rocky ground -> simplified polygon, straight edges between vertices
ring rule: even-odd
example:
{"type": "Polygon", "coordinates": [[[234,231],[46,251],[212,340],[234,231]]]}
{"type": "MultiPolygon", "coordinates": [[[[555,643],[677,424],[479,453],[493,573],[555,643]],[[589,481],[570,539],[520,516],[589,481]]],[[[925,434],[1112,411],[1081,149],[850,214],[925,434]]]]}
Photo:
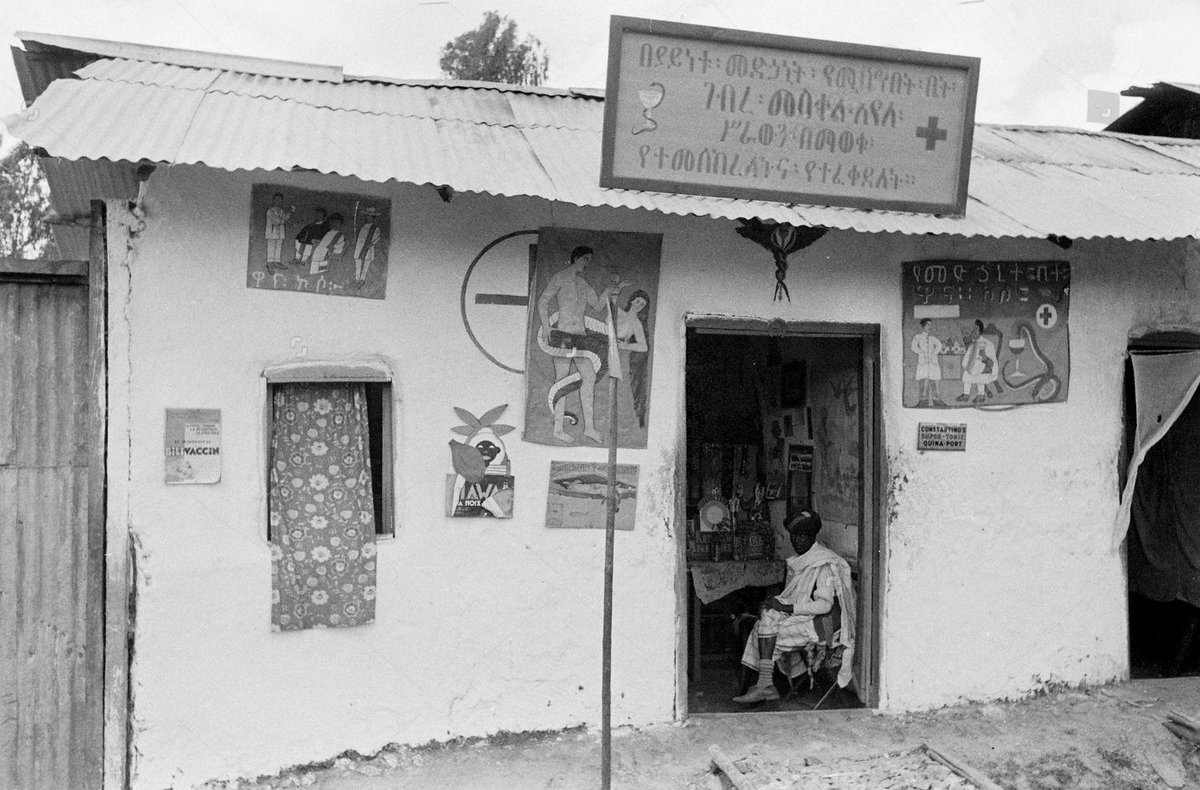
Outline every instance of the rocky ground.
{"type": "MultiPolygon", "coordinates": [[[[939,762],[927,759],[926,744],[1002,787],[1023,790],[1050,788],[1125,788],[1200,787],[1200,759],[1195,749],[1163,726],[1169,712],[1200,719],[1200,678],[1147,680],[1111,686],[1054,692],[1025,701],[962,706],[915,714],[883,715],[864,710],[695,716],[685,723],[615,731],[613,739],[613,787],[618,788],[682,788],[698,790],[731,785],[713,772],[711,747],[716,746],[754,788],[778,790],[818,787],[972,787],[939,762]]],[[[249,782],[213,784],[211,788],[271,788],[307,786],[330,790],[381,790],[387,788],[590,788],[599,786],[599,732],[581,729],[562,732],[513,735],[419,748],[393,747],[371,756],[345,755],[327,763],[249,782]]]]}

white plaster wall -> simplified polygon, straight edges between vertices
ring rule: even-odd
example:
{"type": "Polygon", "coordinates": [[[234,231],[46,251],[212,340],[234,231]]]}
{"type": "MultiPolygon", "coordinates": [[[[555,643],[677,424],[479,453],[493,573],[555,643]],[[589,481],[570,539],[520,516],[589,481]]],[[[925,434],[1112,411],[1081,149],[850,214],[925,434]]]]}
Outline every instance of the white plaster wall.
{"type": "MultiPolygon", "coordinates": [[[[890,481],[883,706],[896,709],[934,706],[961,701],[1019,696],[1051,685],[1099,682],[1128,675],[1128,654],[1124,571],[1119,555],[1110,551],[1112,524],[1117,504],[1117,461],[1121,443],[1124,354],[1132,326],[1195,326],[1194,291],[1187,288],[1186,272],[1196,270],[1195,249],[1182,244],[1165,245],[1079,242],[1064,256],[1072,262],[1071,313],[1071,374],[1069,402],[1004,412],[960,411],[968,426],[967,453],[917,453],[912,450],[920,412],[885,401],[890,481]]],[[[884,391],[899,392],[899,362],[889,351],[904,342],[892,326],[884,338],[884,391]]],[[[1029,243],[1016,248],[1031,257],[1056,257],[1048,244],[1029,243]]],[[[955,255],[970,246],[958,244],[955,255]]]]}
{"type": "MultiPolygon", "coordinates": [[[[372,752],[391,742],[417,743],[512,730],[559,728],[597,721],[599,708],[603,532],[544,529],[544,505],[550,459],[605,460],[603,449],[565,451],[508,440],[518,482],[512,521],[449,520],[441,515],[455,405],[479,412],[509,402],[508,421],[522,424],[522,378],[486,363],[470,342],[459,319],[459,290],[466,265],[484,244],[508,231],[561,221],[548,205],[461,197],[446,206],[430,188],[389,189],[319,177],[271,177],[279,183],[386,194],[394,201],[387,301],[257,291],[244,287],[251,175],[174,167],[155,175],[148,220],[133,267],[129,314],[132,471],[129,520],[141,546],[134,681],[135,786],[186,785],[213,777],[256,774],[336,755],[346,749],[372,752]],[[305,361],[352,360],[371,353],[389,361],[395,372],[397,537],[380,545],[377,622],[355,629],[279,634],[269,631],[269,560],[265,532],[265,366],[291,361],[306,349],[305,361]],[[222,409],[224,478],[218,486],[168,487],[162,483],[163,409],[198,404],[222,409]]],[[[655,425],[649,451],[622,451],[622,460],[643,466],[637,530],[617,537],[613,683],[615,724],[671,719],[674,710],[675,544],[671,530],[673,455],[673,422],[665,418],[655,425]]],[[[524,247],[505,278],[486,272],[503,292],[521,292],[527,279],[524,247]]],[[[507,307],[505,330],[515,331],[518,361],[523,311],[507,307]]]]}
{"type": "MultiPolygon", "coordinates": [[[[882,324],[882,403],[890,480],[881,700],[889,710],[1030,693],[1050,682],[1099,681],[1122,675],[1127,669],[1123,570],[1106,541],[1116,502],[1116,458],[1120,435],[1122,354],[1130,327],[1191,324],[1183,246],[1171,246],[1172,260],[1155,260],[1153,245],[1079,243],[1066,254],[1046,243],[832,233],[794,259],[789,276],[793,302],[771,303],[773,265],[767,252],[734,235],[734,223],[464,195],[445,205],[429,187],[381,186],[314,175],[253,174],[161,167],[151,180],[150,215],[130,277],[127,381],[130,430],[109,439],[130,444],[127,519],[140,544],[134,683],[134,787],[151,788],[272,771],[354,750],[511,731],[598,723],[603,532],[544,529],[544,502],[550,459],[605,460],[603,449],[557,449],[510,440],[518,492],[512,521],[450,520],[441,514],[453,405],[480,411],[507,402],[509,422],[522,423],[522,378],[485,362],[464,333],[457,311],[462,274],[483,245],[505,232],[548,225],[664,233],[648,449],[621,452],[621,460],[642,465],[637,529],[617,536],[614,617],[614,725],[669,721],[675,714],[679,571],[676,530],[676,448],[682,446],[683,317],[692,313],[882,324]],[[270,572],[265,530],[265,366],[293,360],[306,348],[308,361],[383,357],[395,370],[397,536],[380,545],[377,622],[362,628],[277,634],[269,629],[270,572]],[[1067,258],[1073,262],[1071,401],[1006,412],[956,411],[968,427],[967,453],[917,455],[912,449],[921,412],[901,409],[900,262],[917,257],[1067,258]],[[254,181],[386,195],[393,201],[388,299],[379,301],[257,291],[244,287],[250,186],[254,181]],[[222,409],[225,477],[217,487],[166,487],[162,482],[163,413],[168,406],[222,409]]],[[[498,352],[521,359],[523,311],[501,308],[480,323],[498,352]]],[[[482,273],[498,291],[523,292],[527,263],[522,252],[482,273]]]]}

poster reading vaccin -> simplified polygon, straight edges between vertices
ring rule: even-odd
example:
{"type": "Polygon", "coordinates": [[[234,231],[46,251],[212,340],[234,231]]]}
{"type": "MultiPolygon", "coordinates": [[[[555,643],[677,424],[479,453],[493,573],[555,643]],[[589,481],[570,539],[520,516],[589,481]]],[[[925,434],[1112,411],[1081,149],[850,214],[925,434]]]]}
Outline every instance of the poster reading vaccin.
{"type": "Polygon", "coordinates": [[[1058,402],[1067,400],[1069,377],[1069,343],[1070,263],[1063,261],[989,261],[929,260],[904,263],[902,280],[904,348],[903,404],[907,407],[935,409],[1058,402]]]}
{"type": "Polygon", "coordinates": [[[219,409],[166,409],[164,447],[165,464],[164,481],[168,484],[215,484],[221,480],[221,421],[219,409]]]}

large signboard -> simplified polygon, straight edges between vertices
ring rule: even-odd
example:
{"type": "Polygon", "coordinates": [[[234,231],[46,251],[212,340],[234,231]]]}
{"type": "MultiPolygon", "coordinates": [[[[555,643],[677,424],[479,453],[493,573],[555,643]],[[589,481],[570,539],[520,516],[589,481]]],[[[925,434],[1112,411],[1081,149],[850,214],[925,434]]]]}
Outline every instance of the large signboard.
{"type": "Polygon", "coordinates": [[[832,42],[615,16],[611,22],[601,186],[802,203],[960,215],[965,209],[979,59],[832,42]]]}
{"type": "Polygon", "coordinates": [[[903,263],[902,285],[904,348],[903,404],[907,407],[938,409],[959,407],[1000,406],[1066,401],[1069,381],[1069,338],[1070,264],[1065,261],[994,261],[930,260],[903,263]]]}

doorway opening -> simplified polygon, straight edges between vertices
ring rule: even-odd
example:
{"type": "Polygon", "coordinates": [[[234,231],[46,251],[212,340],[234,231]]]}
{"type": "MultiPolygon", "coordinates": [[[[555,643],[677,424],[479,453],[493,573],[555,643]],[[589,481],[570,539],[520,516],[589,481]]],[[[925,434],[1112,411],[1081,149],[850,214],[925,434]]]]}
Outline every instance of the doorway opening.
{"type": "Polygon", "coordinates": [[[1132,678],[1159,678],[1200,676],[1200,548],[1200,398],[1193,396],[1181,405],[1165,386],[1160,395],[1149,370],[1143,369],[1145,380],[1135,386],[1133,355],[1152,355],[1168,367],[1155,373],[1186,381],[1195,375],[1184,368],[1197,364],[1180,356],[1178,364],[1171,364],[1169,355],[1200,350],[1200,336],[1184,333],[1162,333],[1140,338],[1130,344],[1131,357],[1126,363],[1125,392],[1125,463],[1135,454],[1139,417],[1150,419],[1148,412],[1169,412],[1182,405],[1182,412],[1166,432],[1148,451],[1138,467],[1126,540],[1130,666],[1132,678]],[[1163,398],[1163,404],[1138,404],[1139,390],[1149,399],[1163,398]]]}
{"type": "Polygon", "coordinates": [[[687,561],[683,592],[686,597],[686,667],[680,667],[686,714],[874,707],[877,703],[881,536],[879,501],[878,327],[859,325],[808,324],[700,318],[687,323],[685,368],[686,482],[681,495],[686,528],[680,531],[687,561]],[[766,688],[766,675],[754,659],[761,641],[756,626],[764,600],[788,595],[819,604],[781,628],[769,672],[774,691],[753,702],[733,700],[749,688],[766,688]],[[820,514],[819,546],[797,555],[786,526],[803,512],[820,514]]]}

